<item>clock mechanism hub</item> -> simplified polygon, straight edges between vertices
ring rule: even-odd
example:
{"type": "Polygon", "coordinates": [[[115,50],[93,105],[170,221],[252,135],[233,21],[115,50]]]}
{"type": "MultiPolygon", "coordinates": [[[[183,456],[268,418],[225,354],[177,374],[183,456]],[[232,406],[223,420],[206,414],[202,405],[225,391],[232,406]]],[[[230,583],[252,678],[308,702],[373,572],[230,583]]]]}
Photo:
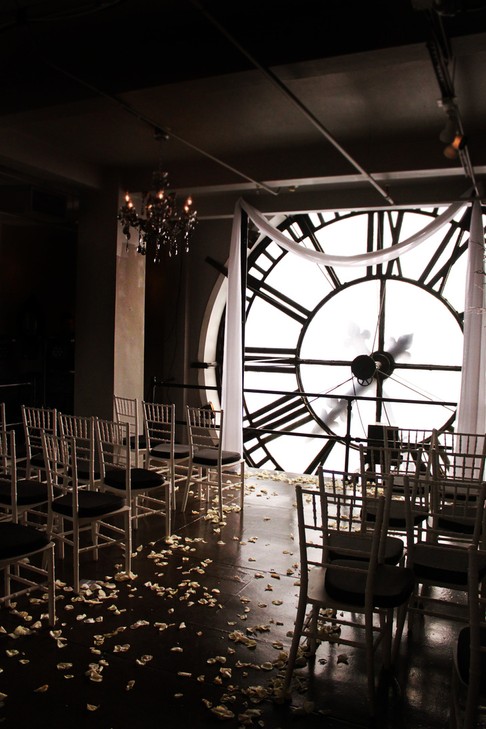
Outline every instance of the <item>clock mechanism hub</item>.
{"type": "Polygon", "coordinates": [[[395,364],[394,358],[390,353],[383,351],[377,351],[369,355],[360,355],[355,358],[351,364],[351,370],[360,385],[365,386],[370,384],[379,377],[384,378],[390,376],[394,370],[395,364]]]}

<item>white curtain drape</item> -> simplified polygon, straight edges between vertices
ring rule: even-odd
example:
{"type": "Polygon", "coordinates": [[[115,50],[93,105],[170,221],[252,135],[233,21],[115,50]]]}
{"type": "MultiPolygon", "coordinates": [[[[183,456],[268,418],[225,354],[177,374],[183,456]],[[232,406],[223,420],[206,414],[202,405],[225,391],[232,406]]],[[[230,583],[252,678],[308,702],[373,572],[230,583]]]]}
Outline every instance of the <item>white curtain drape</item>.
{"type": "MultiPolygon", "coordinates": [[[[464,201],[453,203],[440,215],[420,231],[401,243],[379,251],[351,256],[330,255],[306,248],[290,240],[279,230],[273,227],[263,215],[247,202],[241,199],[235,205],[228,269],[228,296],[226,310],[222,392],[222,404],[225,414],[225,429],[223,443],[225,449],[243,452],[242,418],[243,414],[242,392],[243,385],[242,316],[241,275],[241,214],[243,210],[264,235],[268,236],[284,249],[310,261],[335,267],[373,265],[385,262],[404,255],[422,243],[448,222],[468,203],[464,201]]],[[[461,391],[460,412],[469,412],[469,405],[475,397],[482,397],[482,416],[484,420],[484,360],[476,358],[476,377],[468,377],[469,386],[461,391]]],[[[478,326],[481,336],[484,332],[483,314],[475,316],[473,312],[478,312],[479,303],[476,299],[466,303],[467,318],[469,323],[467,329],[467,340],[474,340],[478,335],[478,326]]],[[[479,245],[470,244],[469,249],[475,248],[476,256],[482,256],[484,241],[480,203],[474,205],[476,212],[472,217],[476,222],[475,240],[479,245]]],[[[476,296],[484,295],[484,276],[475,276],[476,296]]],[[[464,358],[468,360],[470,349],[467,344],[465,331],[464,358]]],[[[472,272],[482,270],[482,264],[474,269],[475,262],[469,262],[472,272]]],[[[484,346],[483,342],[479,348],[483,358],[484,346]]]]}
{"type": "Polygon", "coordinates": [[[481,205],[479,201],[475,201],[472,208],[466,282],[464,321],[464,342],[460,397],[456,419],[456,431],[464,433],[486,433],[485,373],[486,369],[486,329],[484,269],[484,248],[485,244],[482,219],[481,205]]]}

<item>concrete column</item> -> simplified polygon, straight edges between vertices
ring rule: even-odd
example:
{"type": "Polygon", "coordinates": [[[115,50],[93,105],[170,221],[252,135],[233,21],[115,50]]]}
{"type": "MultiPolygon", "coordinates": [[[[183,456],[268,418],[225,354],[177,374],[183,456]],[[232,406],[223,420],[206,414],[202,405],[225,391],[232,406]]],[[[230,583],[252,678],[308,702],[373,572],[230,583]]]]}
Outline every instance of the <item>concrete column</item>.
{"type": "Polygon", "coordinates": [[[75,384],[75,414],[94,414],[106,418],[113,418],[113,397],[114,393],[127,397],[143,397],[145,273],[145,260],[131,247],[127,250],[117,217],[121,196],[116,181],[107,181],[102,190],[88,193],[82,200],[79,230],[77,270],[75,384]]]}

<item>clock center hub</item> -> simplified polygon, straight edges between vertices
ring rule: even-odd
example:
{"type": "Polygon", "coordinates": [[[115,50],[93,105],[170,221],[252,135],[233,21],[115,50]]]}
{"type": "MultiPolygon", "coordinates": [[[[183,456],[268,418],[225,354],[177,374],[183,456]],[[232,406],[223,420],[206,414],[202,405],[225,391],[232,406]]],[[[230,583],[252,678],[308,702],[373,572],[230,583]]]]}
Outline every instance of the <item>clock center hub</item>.
{"type": "Polygon", "coordinates": [[[360,355],[355,358],[351,364],[351,369],[353,374],[361,385],[370,385],[374,379],[387,377],[391,375],[395,366],[395,362],[393,357],[390,353],[383,351],[377,351],[369,355],[360,355]]]}

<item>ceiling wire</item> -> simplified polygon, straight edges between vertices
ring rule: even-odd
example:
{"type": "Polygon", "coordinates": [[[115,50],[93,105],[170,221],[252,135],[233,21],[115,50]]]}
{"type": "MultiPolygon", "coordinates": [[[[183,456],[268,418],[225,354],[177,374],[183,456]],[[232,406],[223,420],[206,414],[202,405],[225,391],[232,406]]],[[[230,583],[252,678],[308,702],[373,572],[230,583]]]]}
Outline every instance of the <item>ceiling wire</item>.
{"type": "Polygon", "coordinates": [[[269,69],[261,65],[204,7],[199,0],[191,0],[191,2],[224,36],[260,71],[295,105],[314,126],[347,160],[387,201],[390,205],[394,205],[394,202],[387,192],[342,146],[332,135],[319,120],[301,101],[288,87],[280,78],[269,69]]]}

